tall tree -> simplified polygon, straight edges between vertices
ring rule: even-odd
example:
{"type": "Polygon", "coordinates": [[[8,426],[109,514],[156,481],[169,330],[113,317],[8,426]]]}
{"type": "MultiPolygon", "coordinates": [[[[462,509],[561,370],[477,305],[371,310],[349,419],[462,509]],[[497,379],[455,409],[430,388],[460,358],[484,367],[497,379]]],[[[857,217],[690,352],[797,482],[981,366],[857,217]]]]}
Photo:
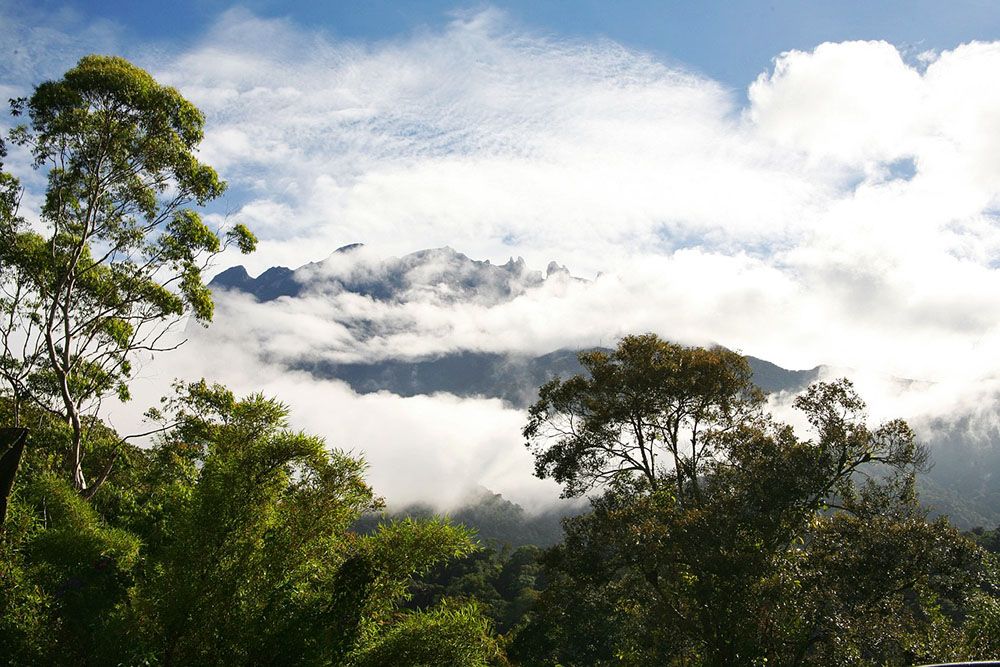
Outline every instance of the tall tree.
{"type": "Polygon", "coordinates": [[[576,496],[612,481],[635,477],[653,490],[664,480],[673,481],[679,500],[699,493],[699,473],[712,454],[712,436],[759,417],[763,394],[752,385],[752,372],[745,358],[721,347],[709,349],[672,344],[652,334],[626,336],[613,352],[594,351],[581,354],[579,360],[587,373],[564,380],[557,378],[540,387],[539,400],[529,409],[529,420],[523,433],[535,456],[537,474],[563,483],[566,496],[576,496]]]}
{"type": "Polygon", "coordinates": [[[614,354],[583,361],[593,375],[551,383],[533,408],[526,433],[536,453],[539,475],[552,475],[575,494],[581,479],[600,482],[592,513],[566,521],[567,540],[544,557],[550,585],[542,598],[536,622],[521,634],[513,652],[531,662],[576,665],[623,664],[908,664],[962,656],[960,623],[982,571],[982,553],[943,521],[928,522],[914,492],[914,479],[927,460],[906,422],[896,419],[872,428],[866,423],[865,406],[847,380],[813,385],[795,401],[813,430],[809,439],[764,414],[746,375],[728,353],[677,347],[646,336],[626,338],[614,354]],[[641,446],[665,448],[668,464],[649,469],[642,466],[641,446]],[[694,446],[671,466],[676,443],[694,446]]]}
{"type": "Polygon", "coordinates": [[[73,429],[67,460],[74,487],[89,497],[106,478],[116,456],[103,462],[90,483],[84,470],[88,421],[109,393],[126,400],[136,355],[171,349],[164,336],[171,324],[189,313],[200,322],[210,321],[214,304],[201,276],[207,262],[231,242],[247,253],[255,247],[254,235],[238,224],[223,237],[206,225],[191,205],[203,205],[221,195],[226,187],[212,168],[198,161],[195,151],[203,136],[204,116],[175,89],[158,84],[148,73],[121,58],[92,55],[83,59],[61,79],[40,84],[30,97],[12,101],[12,114],[29,120],[11,132],[10,141],[31,151],[35,168],[45,170],[48,184],[41,212],[42,234],[18,216],[16,188],[6,176],[0,194],[0,371],[17,417],[19,406],[28,401],[56,414],[73,429]]]}
{"type": "MultiPolygon", "coordinates": [[[[32,428],[31,436],[42,441],[27,451],[28,463],[12,499],[6,527],[0,538],[0,663],[16,665],[232,665],[435,665],[465,667],[505,664],[502,647],[476,601],[437,599],[433,605],[407,605],[413,581],[434,567],[478,550],[469,531],[441,519],[384,521],[365,535],[353,530],[361,513],[383,505],[363,479],[364,462],[329,448],[321,439],[289,428],[287,407],[259,395],[238,398],[221,386],[200,382],[180,387],[180,393],[164,409],[164,420],[175,425],[148,448],[125,443],[120,463],[101,491],[88,501],[48,468],[42,428],[32,428]]],[[[56,431],[68,428],[51,417],[48,422],[56,431]]]]}
{"type": "Polygon", "coordinates": [[[501,654],[487,622],[475,606],[445,603],[425,614],[401,610],[413,576],[425,573],[434,565],[477,549],[465,530],[441,520],[384,522],[368,536],[351,531],[361,513],[383,505],[363,479],[364,462],[327,448],[321,439],[288,429],[286,406],[258,395],[238,399],[226,389],[201,383],[189,384],[170,406],[177,427],[166,436],[161,447],[186,459],[191,490],[174,508],[162,549],[150,555],[158,563],[150,578],[137,587],[135,626],[143,631],[148,648],[164,664],[411,664],[484,665],[501,654]]]}

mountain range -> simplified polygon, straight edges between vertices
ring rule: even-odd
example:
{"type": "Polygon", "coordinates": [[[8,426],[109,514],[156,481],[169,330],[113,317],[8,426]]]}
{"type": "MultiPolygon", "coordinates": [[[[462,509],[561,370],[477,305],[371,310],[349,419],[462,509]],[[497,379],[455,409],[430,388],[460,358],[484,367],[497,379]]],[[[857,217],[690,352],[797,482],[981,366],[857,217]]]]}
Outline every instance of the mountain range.
{"type": "MultiPolygon", "coordinates": [[[[474,300],[489,306],[506,301],[542,285],[554,276],[569,277],[568,269],[551,261],[545,273],[527,270],[521,257],[500,265],[474,260],[447,247],[418,251],[399,258],[391,258],[340,271],[325,271],[324,262],[310,264],[295,270],[274,266],[253,279],[241,265],[218,274],[210,284],[213,291],[226,290],[250,294],[260,302],[299,297],[308,291],[320,290],[325,294],[351,293],[378,302],[402,302],[422,292],[454,302],[474,300]]],[[[462,350],[416,358],[386,358],[375,361],[346,362],[306,355],[289,363],[293,369],[306,371],[319,378],[344,380],[357,394],[387,391],[404,397],[445,392],[464,397],[498,398],[515,407],[527,407],[536,399],[538,386],[555,376],[567,377],[583,371],[576,357],[580,350],[560,349],[539,355],[462,350]]],[[[805,370],[789,370],[762,359],[749,356],[755,383],[766,391],[798,391],[817,379],[822,367],[805,370]]],[[[353,244],[337,249],[333,256],[350,254],[360,250],[362,244],[353,244]]]]}
{"type": "MultiPolygon", "coordinates": [[[[209,284],[214,293],[240,293],[251,296],[259,303],[310,298],[331,299],[353,296],[377,305],[400,306],[429,301],[444,306],[472,303],[488,307],[504,304],[554,281],[585,282],[555,262],[550,262],[545,272],[528,270],[523,258],[512,258],[502,265],[473,259],[450,248],[427,249],[399,257],[381,258],[366,252],[361,243],[340,247],[327,259],[297,268],[273,267],[252,278],[242,265],[220,272],[209,284]]],[[[307,372],[317,378],[342,380],[359,394],[386,391],[403,397],[444,392],[462,397],[496,398],[515,408],[525,408],[536,399],[538,386],[555,376],[567,377],[583,371],[577,359],[578,349],[557,349],[541,354],[456,349],[416,356],[384,354],[375,359],[346,359],[334,354],[316,354],[309,350],[284,360],[288,368],[307,372]]],[[[920,482],[922,497],[935,512],[948,514],[960,527],[993,526],[1000,522],[1000,476],[991,473],[1000,469],[1000,432],[973,441],[967,436],[968,430],[960,415],[950,424],[937,424],[927,439],[935,466],[920,482]]],[[[794,371],[753,356],[748,357],[755,383],[767,392],[798,392],[821,377],[824,366],[794,371]]],[[[357,341],[383,334],[386,323],[355,316],[337,322],[357,341]]],[[[237,327],[241,324],[227,321],[226,327],[237,327]]],[[[406,327],[405,321],[392,326],[406,327]]]]}

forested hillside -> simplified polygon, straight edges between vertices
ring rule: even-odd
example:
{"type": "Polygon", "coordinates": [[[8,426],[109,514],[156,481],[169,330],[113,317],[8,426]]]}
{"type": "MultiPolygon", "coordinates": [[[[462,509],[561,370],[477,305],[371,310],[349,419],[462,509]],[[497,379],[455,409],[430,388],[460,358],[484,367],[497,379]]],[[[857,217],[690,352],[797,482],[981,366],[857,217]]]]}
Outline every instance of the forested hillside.
{"type": "MultiPolygon", "coordinates": [[[[524,408],[521,435],[538,477],[558,486],[569,509],[532,514],[486,489],[449,513],[433,506],[387,507],[367,480],[364,458],[294,426],[281,396],[239,395],[212,380],[181,381],[146,414],[148,431],[122,434],[104,417],[104,400],[128,401],[142,354],[186,355],[185,347],[164,343],[164,327],[189,317],[206,325],[213,319],[215,299],[203,276],[208,262],[227,247],[252,253],[257,237],[244,225],[215,227],[196,210],[226,191],[216,171],[198,158],[206,118],[192,103],[122,57],[87,56],[64,75],[11,104],[20,125],[6,137],[47,179],[40,220],[28,220],[20,208],[24,190],[12,174],[0,169],[0,659],[10,665],[518,665],[901,665],[997,657],[1000,652],[1000,565],[995,524],[965,533],[921,505],[919,480],[929,471],[929,451],[904,419],[870,420],[863,398],[848,378],[816,380],[815,371],[788,371],[718,346],[680,345],[650,333],[629,333],[605,347],[525,359],[498,387],[485,381],[501,374],[495,357],[437,359],[418,369],[407,392],[479,386],[524,408]],[[798,429],[775,417],[766,391],[785,390],[802,425],[798,429]]],[[[548,281],[573,282],[561,266],[533,275],[516,262],[466,271],[467,258],[438,250],[430,253],[455,281],[432,281],[438,299],[499,301],[548,281]]],[[[378,280],[339,284],[375,301],[428,285],[413,280],[427,253],[392,261],[378,280]]],[[[225,274],[228,287],[264,284],[264,298],[295,298],[293,274],[276,270],[253,281],[238,271],[225,274]]],[[[355,383],[401,383],[401,366],[370,371],[343,364],[314,372],[344,372],[355,383]]]]}

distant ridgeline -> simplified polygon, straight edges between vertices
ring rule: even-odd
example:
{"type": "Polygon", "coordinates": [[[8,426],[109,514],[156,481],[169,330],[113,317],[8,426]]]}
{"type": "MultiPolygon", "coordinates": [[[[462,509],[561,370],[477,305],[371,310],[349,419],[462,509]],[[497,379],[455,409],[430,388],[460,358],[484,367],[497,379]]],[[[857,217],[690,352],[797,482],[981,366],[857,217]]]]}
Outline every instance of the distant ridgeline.
{"type": "Polygon", "coordinates": [[[481,261],[473,260],[449,247],[422,250],[397,258],[389,258],[375,261],[365,258],[359,264],[364,270],[338,269],[337,260],[347,260],[363,248],[363,244],[355,243],[338,248],[327,260],[308,264],[295,270],[284,267],[272,267],[256,278],[251,278],[243,266],[235,266],[217,275],[210,284],[211,288],[233,289],[252,294],[260,301],[269,301],[283,296],[298,297],[307,286],[314,287],[321,283],[324,292],[344,291],[386,302],[403,302],[416,290],[434,291],[438,297],[448,293],[451,300],[495,304],[508,300],[556,275],[569,276],[569,270],[555,262],[550,262],[544,275],[539,271],[528,271],[522,258],[512,259],[502,265],[494,265],[489,260],[481,261]]]}
{"type": "MultiPolygon", "coordinates": [[[[563,349],[538,356],[462,350],[434,357],[415,359],[387,359],[374,362],[340,363],[330,360],[304,359],[293,363],[293,369],[306,371],[318,378],[343,380],[359,393],[387,391],[404,397],[445,392],[465,397],[499,398],[516,407],[528,407],[537,397],[537,388],[554,376],[566,377],[581,372],[576,350],[563,349]]],[[[493,304],[508,300],[558,274],[568,276],[568,271],[554,262],[549,264],[546,274],[526,271],[523,259],[511,260],[502,265],[473,260],[448,248],[421,251],[383,261],[374,270],[323,276],[325,292],[347,292],[386,302],[402,302],[425,282],[440,291],[444,288],[455,301],[472,300],[493,304]]],[[[253,279],[241,265],[222,272],[209,285],[214,290],[225,289],[251,294],[260,302],[301,295],[307,284],[315,287],[319,263],[293,270],[285,267],[273,267],[253,279]]],[[[761,359],[748,356],[756,384],[766,391],[799,391],[818,378],[820,369],[788,370],[761,359]]],[[[335,253],[347,253],[360,248],[360,243],[339,248],[335,253]]]]}
{"type": "MultiPolygon", "coordinates": [[[[341,247],[326,260],[294,269],[274,266],[253,279],[241,265],[219,273],[209,285],[214,291],[227,290],[253,295],[259,303],[304,295],[349,293],[385,303],[403,303],[432,294],[438,303],[474,303],[490,307],[510,300],[553,279],[587,282],[571,276],[566,268],[551,261],[545,273],[527,270],[521,257],[499,265],[472,259],[447,247],[419,251],[395,259],[358,258],[362,270],[350,269],[350,256],[363,247],[359,243],[341,247]]],[[[305,371],[318,378],[342,380],[358,393],[385,391],[405,397],[445,392],[462,397],[497,398],[516,408],[527,408],[537,397],[537,387],[555,376],[567,377],[582,371],[575,350],[562,349],[539,355],[462,350],[423,358],[390,358],[377,361],[346,363],[310,356],[289,363],[291,369],[305,371]]],[[[953,423],[935,423],[928,443],[932,451],[933,470],[920,481],[921,497],[934,513],[948,514],[959,527],[1000,525],[1000,429],[971,441],[967,426],[959,415],[953,423]]],[[[762,359],[748,357],[756,385],[768,392],[798,392],[819,378],[822,366],[806,370],[789,370],[762,359]]],[[[343,323],[360,341],[370,334],[367,323],[354,321],[343,323]]],[[[225,327],[239,327],[236,323],[226,321],[225,327]]]]}
{"type": "MultiPolygon", "coordinates": [[[[529,514],[520,506],[484,488],[479,488],[456,506],[445,512],[453,521],[476,530],[477,536],[483,542],[514,547],[529,545],[549,547],[563,540],[562,517],[578,515],[588,509],[586,503],[566,501],[537,514],[529,514]]],[[[442,510],[425,504],[415,504],[391,510],[390,517],[396,519],[406,518],[425,519],[441,514],[442,510]]],[[[366,514],[354,527],[360,532],[372,532],[382,519],[380,514],[366,514]]]]}

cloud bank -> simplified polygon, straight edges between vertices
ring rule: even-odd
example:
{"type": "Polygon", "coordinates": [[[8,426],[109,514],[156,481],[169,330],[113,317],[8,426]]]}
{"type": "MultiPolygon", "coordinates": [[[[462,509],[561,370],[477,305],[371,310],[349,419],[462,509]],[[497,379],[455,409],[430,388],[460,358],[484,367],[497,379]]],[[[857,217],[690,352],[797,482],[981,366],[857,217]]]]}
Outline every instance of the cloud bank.
{"type": "MultiPolygon", "coordinates": [[[[873,41],[833,44],[777,56],[774,68],[750,84],[749,105],[740,109],[732,90],[611,43],[579,43],[532,35],[491,11],[459,17],[444,31],[376,45],[341,43],[286,23],[232,10],[201,43],[160,67],[159,75],[182,88],[210,117],[204,155],[250,196],[234,217],[251,224],[265,240],[251,270],[277,263],[298,267],[347,242],[362,241],[384,256],[444,245],[499,262],[519,254],[538,267],[555,258],[587,278],[601,271],[608,279],[587,302],[566,307],[583,318],[578,337],[560,320],[568,344],[596,334],[585,315],[614,313],[622,325],[602,333],[604,338],[638,327],[681,337],[717,340],[794,366],[825,362],[929,379],[982,368],[969,349],[996,350],[998,223],[1000,95],[988,82],[1000,69],[1000,45],[973,43],[907,63],[892,45],[873,41]]],[[[483,333],[504,337],[503,327],[488,323],[483,333]]],[[[478,318],[463,312],[454,317],[457,326],[478,318]]],[[[532,317],[503,312],[522,325],[532,317]]]]}
{"type": "MultiPolygon", "coordinates": [[[[223,14],[203,36],[183,47],[126,45],[122,51],[203,108],[209,121],[201,155],[229,180],[233,193],[213,217],[250,225],[263,240],[249,270],[323,260],[336,247],[361,240],[378,258],[444,245],[497,264],[519,254],[538,270],[554,259],[592,282],[553,281],[501,302],[450,302],[426,293],[396,304],[327,293],[261,304],[237,296],[220,299],[220,321],[232,323],[187,350],[146,368],[149,377],[176,374],[179,354],[201,357],[191,370],[251,390],[263,383],[291,402],[298,419],[338,443],[352,442],[371,453],[373,467],[412,466],[430,489],[440,479],[504,469],[531,474],[517,438],[520,416],[494,402],[353,396],[340,386],[276,372],[294,354],[363,359],[436,354],[458,349],[543,353],[562,347],[608,344],[627,332],[650,331],[690,343],[718,342],[795,369],[828,363],[872,376],[920,380],[909,389],[868,382],[873,411],[928,419],[981,404],[1000,376],[1000,87],[1000,43],[971,43],[909,59],[885,42],[828,43],[775,55],[774,66],[749,83],[747,99],[714,81],[611,42],[567,40],[535,33],[492,10],[457,14],[448,27],[377,43],[346,42],[285,20],[262,19],[238,7],[223,14]],[[344,324],[352,319],[378,323],[378,335],[361,340],[344,324]],[[208,365],[234,345],[241,348],[239,361],[208,365]],[[489,467],[498,452],[518,452],[489,467]],[[440,430],[454,419],[450,437],[440,430]]],[[[78,16],[36,25],[39,46],[0,69],[3,91],[25,90],[39,75],[56,76],[66,67],[67,51],[117,46],[114,26],[85,24],[78,16]]]]}

